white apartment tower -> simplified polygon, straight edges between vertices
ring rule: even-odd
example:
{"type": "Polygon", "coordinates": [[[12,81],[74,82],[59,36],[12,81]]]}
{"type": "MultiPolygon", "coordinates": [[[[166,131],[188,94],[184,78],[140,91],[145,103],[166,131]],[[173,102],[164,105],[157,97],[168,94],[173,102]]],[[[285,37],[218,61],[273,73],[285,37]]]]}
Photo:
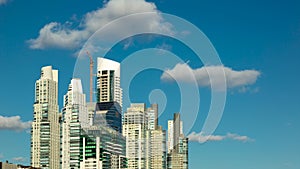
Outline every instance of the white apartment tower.
{"type": "Polygon", "coordinates": [[[64,107],[62,111],[61,130],[61,165],[62,169],[68,168],[79,169],[80,167],[80,132],[82,128],[86,128],[89,125],[88,118],[86,101],[86,97],[83,93],[81,79],[72,79],[67,92],[64,96],[64,107]]]}
{"type": "Polygon", "coordinates": [[[147,168],[150,169],[166,169],[167,164],[166,143],[166,131],[162,129],[162,126],[157,126],[155,130],[148,130],[147,140],[148,144],[147,148],[148,152],[147,162],[148,166],[147,168]]]}
{"type": "Polygon", "coordinates": [[[59,129],[58,96],[58,71],[52,69],[52,66],[46,66],[41,69],[40,79],[37,80],[35,84],[35,93],[34,112],[32,125],[31,132],[31,166],[43,169],[50,169],[59,168],[60,164],[60,148],[59,129]]]}
{"type": "Polygon", "coordinates": [[[146,150],[147,148],[147,154],[146,158],[147,160],[147,164],[146,168],[149,169],[165,169],[166,167],[166,138],[166,131],[161,128],[163,127],[158,125],[158,104],[151,104],[151,107],[147,108],[147,112],[146,110],[148,122],[147,139],[146,144],[147,142],[146,150]]]}
{"type": "Polygon", "coordinates": [[[168,147],[168,153],[169,153],[174,149],[174,145],[175,147],[177,143],[178,145],[178,140],[179,136],[183,134],[183,123],[180,119],[180,115],[179,113],[175,113],[174,116],[174,120],[168,120],[168,140],[167,145],[168,143],[167,149],[168,147]],[[176,124],[174,127],[174,123],[176,124]]]}
{"type": "Polygon", "coordinates": [[[185,137],[183,133],[183,124],[181,120],[180,119],[180,113],[175,113],[174,116],[173,120],[169,120],[168,123],[168,148],[167,167],[169,169],[188,169],[188,138],[185,137]]]}
{"type": "Polygon", "coordinates": [[[104,58],[98,58],[97,61],[97,102],[112,102],[114,101],[119,103],[122,108],[122,90],[120,86],[120,63],[119,63],[115,61],[104,58]]]}
{"type": "Polygon", "coordinates": [[[148,124],[148,129],[151,130],[155,130],[157,128],[158,124],[158,104],[151,104],[151,107],[147,108],[148,124]]]}
{"type": "Polygon", "coordinates": [[[128,169],[145,169],[146,167],[146,157],[147,151],[146,147],[147,143],[146,137],[147,125],[148,122],[147,117],[145,105],[144,103],[132,103],[125,113],[124,115],[122,132],[124,137],[126,137],[126,156],[128,160],[128,169]]]}
{"type": "Polygon", "coordinates": [[[161,126],[158,126],[158,104],[152,104],[147,110],[144,103],[132,103],[125,113],[123,121],[123,134],[126,138],[126,155],[128,162],[128,169],[166,169],[166,133],[161,126]]]}
{"type": "Polygon", "coordinates": [[[168,120],[168,152],[169,154],[174,147],[174,139],[173,134],[174,136],[173,131],[174,133],[173,128],[173,120],[168,120]]]}

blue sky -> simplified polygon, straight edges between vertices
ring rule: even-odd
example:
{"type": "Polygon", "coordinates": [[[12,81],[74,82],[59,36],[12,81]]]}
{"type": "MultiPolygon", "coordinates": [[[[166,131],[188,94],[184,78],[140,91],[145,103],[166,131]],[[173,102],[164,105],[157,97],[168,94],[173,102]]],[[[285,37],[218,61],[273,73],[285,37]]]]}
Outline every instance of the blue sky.
{"type": "MultiPolygon", "coordinates": [[[[129,13],[136,10],[159,11],[175,15],[185,19],[196,26],[205,33],[217,51],[224,66],[232,70],[232,74],[246,70],[259,71],[259,75],[246,76],[242,74],[238,79],[245,80],[244,77],[251,77],[254,82],[250,83],[249,78],[241,84],[228,88],[225,109],[220,123],[208,142],[200,144],[197,140],[206,117],[211,98],[210,89],[206,86],[199,85],[201,103],[199,113],[193,126],[186,134],[195,133],[196,137],[190,143],[190,169],[217,169],[300,169],[300,123],[299,88],[298,67],[300,63],[300,2],[295,0],[277,1],[268,1],[248,0],[236,2],[232,1],[197,1],[161,0],[155,1],[131,0],[130,2],[141,5],[139,9],[129,8],[129,13]]],[[[59,97],[60,109],[62,104],[62,98],[72,77],[76,61],[76,55],[82,44],[77,42],[84,42],[87,38],[81,34],[72,36],[75,40],[67,36],[65,41],[58,45],[59,38],[55,40],[48,38],[38,40],[40,30],[50,23],[56,23],[61,30],[88,32],[93,30],[83,18],[88,13],[101,10],[108,2],[92,0],[88,1],[79,0],[75,2],[63,1],[36,1],[0,0],[0,63],[1,81],[0,94],[0,161],[8,160],[12,162],[28,164],[30,157],[30,136],[27,122],[32,120],[35,80],[39,78],[40,68],[46,65],[50,65],[59,70],[59,97]],[[11,122],[21,122],[16,124],[11,122]]],[[[159,70],[149,70],[140,72],[131,82],[129,95],[133,102],[145,102],[149,105],[149,94],[154,88],[164,91],[167,99],[165,111],[160,117],[159,122],[166,130],[166,120],[171,119],[173,113],[179,111],[180,95],[178,84],[171,81],[166,82],[161,79],[163,71],[159,70]]],[[[202,66],[184,46],[170,39],[158,38],[146,45],[140,42],[138,38],[127,39],[117,45],[108,57],[117,60],[121,57],[119,53],[124,53],[141,49],[143,44],[147,47],[157,43],[161,45],[168,43],[163,49],[170,50],[182,58],[192,69],[196,70],[202,66]],[[134,44],[125,49],[127,40],[134,44]]],[[[161,57],[160,64],[171,64],[165,58],[171,57],[171,53],[152,50],[136,52],[131,57],[139,56],[148,59],[161,57]]],[[[123,0],[111,0],[118,6],[123,0]]],[[[165,68],[175,71],[175,64],[165,68]]],[[[187,87],[186,79],[178,77],[187,87]]],[[[111,16],[108,9],[106,17],[111,16]]],[[[155,101],[164,103],[164,99],[159,100],[155,101]]],[[[127,72],[125,67],[122,71],[127,72]]],[[[124,108],[129,105],[125,103],[124,108]]],[[[91,19],[100,19],[95,17],[91,19]]]]}

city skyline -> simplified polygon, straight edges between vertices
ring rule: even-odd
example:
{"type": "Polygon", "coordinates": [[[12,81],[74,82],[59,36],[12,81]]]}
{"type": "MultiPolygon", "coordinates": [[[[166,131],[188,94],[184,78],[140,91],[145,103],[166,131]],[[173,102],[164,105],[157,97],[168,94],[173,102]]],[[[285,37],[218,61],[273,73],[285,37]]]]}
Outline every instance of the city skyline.
{"type": "MultiPolygon", "coordinates": [[[[144,39],[151,41],[151,36],[127,38],[119,43],[104,57],[124,64],[121,74],[123,80],[121,84],[123,97],[130,97],[129,103],[126,99],[121,105],[123,113],[133,103],[158,104],[159,125],[166,130],[174,112],[182,113],[183,126],[182,133],[189,137],[189,168],[238,169],[243,168],[250,169],[256,168],[273,169],[285,168],[296,169],[300,167],[299,159],[300,145],[299,124],[298,87],[300,83],[298,76],[300,31],[299,2],[290,0],[274,2],[268,0],[263,2],[257,1],[233,2],[229,1],[197,2],[142,0],[121,0],[99,1],[94,0],[90,2],[80,1],[71,4],[66,1],[58,2],[54,1],[44,2],[34,1],[29,5],[23,1],[9,0],[0,2],[0,70],[2,78],[1,84],[0,133],[0,160],[30,165],[30,128],[33,123],[35,88],[34,84],[40,77],[40,67],[51,65],[59,71],[57,100],[58,112],[62,110],[64,103],[63,95],[67,93],[71,79],[76,78],[75,73],[84,61],[84,74],[88,75],[88,58],[77,58],[80,49],[92,32],[118,17],[139,12],[154,12],[156,17],[138,19],[133,23],[151,23],[135,25],[132,30],[144,27],[147,31],[150,25],[156,30],[172,33],[172,26],[162,22],[159,13],[168,13],[183,18],[202,30],[215,48],[223,66],[205,65],[183,44],[163,37],[156,38],[149,46],[144,39]],[[227,91],[225,108],[220,123],[213,133],[207,135],[201,131],[210,110],[211,94],[210,84],[206,70],[216,71],[222,69],[226,71],[227,91]],[[181,85],[190,89],[192,77],[180,72],[191,72],[195,75],[199,91],[199,109],[191,121],[187,120],[186,114],[194,111],[192,99],[182,105],[181,95],[192,98],[192,88],[186,93],[180,91],[181,85]],[[151,69],[138,72],[127,87],[126,71],[138,65],[145,65],[150,67],[157,63],[163,69],[151,69]],[[183,60],[173,60],[171,52],[183,60]],[[179,80],[177,84],[168,74],[179,80]],[[130,55],[129,60],[120,61],[130,55]],[[158,50],[144,50],[152,47],[158,50]],[[183,105],[185,111],[179,111],[183,105]]],[[[82,78],[82,86],[87,98],[89,99],[87,79],[82,78]]],[[[132,31],[120,26],[110,30],[122,33],[132,31]]],[[[189,32],[179,32],[183,36],[189,36],[189,32]]],[[[89,114],[92,106],[87,100],[89,114]]],[[[90,50],[93,57],[100,57],[93,54],[94,51],[90,50]]]]}
{"type": "Polygon", "coordinates": [[[168,126],[168,136],[164,129],[159,124],[158,110],[159,110],[158,104],[152,104],[147,109],[145,103],[132,103],[127,109],[122,116],[120,102],[122,102],[121,88],[114,90],[120,83],[120,64],[104,58],[97,58],[97,66],[96,89],[97,100],[93,109],[89,109],[93,112],[93,120],[89,119],[90,113],[88,110],[86,96],[83,90],[81,79],[77,78],[72,79],[64,96],[63,108],[59,112],[57,103],[58,81],[58,70],[53,70],[51,66],[46,66],[41,68],[41,77],[36,82],[35,92],[34,117],[31,130],[32,134],[31,144],[32,146],[30,166],[38,168],[79,168],[125,168],[164,169],[165,168],[188,169],[188,138],[183,135],[183,123],[180,118],[180,113],[174,113],[174,118],[172,121],[172,127],[168,126]],[[58,140],[51,140],[57,138],[58,132],[60,136],[59,146],[51,146],[57,144],[58,140]],[[54,157],[53,152],[58,152],[56,148],[59,148],[60,159],[56,153],[54,157]],[[173,145],[172,148],[167,147],[167,143],[173,145]],[[111,82],[117,78],[117,82],[111,84],[111,82]],[[101,63],[114,63],[112,64],[103,64],[101,63]],[[54,124],[59,122],[59,126],[54,124]]]}

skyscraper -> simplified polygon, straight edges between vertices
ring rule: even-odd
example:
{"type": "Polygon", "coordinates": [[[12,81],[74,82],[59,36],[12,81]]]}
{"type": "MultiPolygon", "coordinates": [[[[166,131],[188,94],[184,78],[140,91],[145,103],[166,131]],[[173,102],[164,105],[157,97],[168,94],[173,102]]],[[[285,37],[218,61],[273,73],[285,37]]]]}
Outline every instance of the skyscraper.
{"type": "Polygon", "coordinates": [[[146,151],[147,149],[146,158],[146,168],[149,169],[165,169],[166,167],[166,131],[161,128],[163,127],[158,125],[158,104],[151,104],[151,106],[150,107],[146,109],[146,114],[148,122],[147,132],[146,139],[146,151]]]}
{"type": "Polygon", "coordinates": [[[172,152],[170,151],[173,150],[174,146],[174,138],[173,134],[174,136],[173,124],[173,120],[168,120],[168,153],[172,152]]]}
{"type": "Polygon", "coordinates": [[[176,138],[179,138],[180,135],[183,134],[183,123],[180,119],[180,115],[179,113],[175,113],[174,115],[174,119],[172,120],[168,120],[168,153],[172,150],[173,150],[175,145],[178,144],[178,139],[174,139],[176,138]],[[177,140],[177,143],[174,141],[177,140]],[[173,125],[176,124],[175,126],[173,125]],[[175,135],[176,132],[176,137],[175,135]]]}
{"type": "Polygon", "coordinates": [[[122,117],[121,113],[122,97],[122,90],[120,86],[120,63],[104,58],[98,58],[97,60],[98,64],[97,69],[97,103],[88,103],[88,109],[89,119],[91,126],[81,131],[81,146],[80,167],[83,169],[87,168],[92,169],[116,169],[127,168],[126,149],[126,142],[125,137],[122,136],[122,117]]]}
{"type": "Polygon", "coordinates": [[[167,162],[167,168],[170,169],[188,169],[188,138],[181,136],[179,138],[179,142],[176,148],[170,151],[172,152],[168,153],[167,162]]]}
{"type": "Polygon", "coordinates": [[[124,115],[123,124],[123,136],[126,137],[126,156],[128,159],[128,168],[131,169],[145,169],[146,167],[146,162],[147,148],[146,150],[147,145],[146,134],[148,122],[147,117],[145,105],[144,103],[132,103],[125,113],[124,115]]]}
{"type": "Polygon", "coordinates": [[[62,168],[71,168],[76,169],[74,168],[80,169],[80,133],[82,128],[86,128],[89,125],[88,118],[86,102],[86,97],[83,93],[81,81],[80,79],[72,79],[67,92],[64,96],[64,106],[62,111],[61,130],[61,164],[62,168]]]}
{"type": "Polygon", "coordinates": [[[157,128],[158,124],[158,104],[151,104],[151,107],[147,108],[148,124],[148,129],[151,130],[155,130],[157,128]]]}
{"type": "Polygon", "coordinates": [[[181,125],[180,119],[180,115],[179,113],[175,113],[174,115],[173,124],[173,143],[174,141],[173,146],[177,147],[175,146],[177,146],[179,142],[180,130],[180,123],[181,125]]]}
{"type": "Polygon", "coordinates": [[[60,152],[59,126],[58,101],[58,71],[52,69],[52,66],[46,66],[41,69],[40,79],[36,81],[35,86],[35,96],[33,120],[32,124],[31,133],[31,165],[34,167],[38,167],[44,169],[59,168],[60,158],[59,156],[60,152]]]}
{"type": "Polygon", "coordinates": [[[120,86],[120,63],[115,61],[103,58],[97,58],[98,65],[97,70],[97,103],[95,107],[95,113],[93,119],[93,123],[98,123],[94,125],[104,125],[113,129],[121,133],[122,133],[121,115],[122,111],[122,90],[120,86]]]}
{"type": "Polygon", "coordinates": [[[125,138],[120,133],[113,129],[105,126],[90,126],[87,130],[82,131],[81,140],[81,146],[80,165],[81,169],[120,169],[127,168],[126,152],[125,148],[126,146],[126,142],[125,138]]]}
{"type": "Polygon", "coordinates": [[[165,169],[167,156],[166,155],[166,133],[161,126],[158,126],[158,104],[153,104],[147,109],[144,103],[132,103],[125,113],[123,121],[123,134],[126,138],[126,155],[128,159],[128,168],[133,169],[165,169]]]}
{"type": "Polygon", "coordinates": [[[122,108],[122,90],[120,86],[120,63],[119,63],[115,61],[104,58],[98,58],[97,61],[97,102],[112,102],[114,101],[119,103],[122,108]]]}
{"type": "Polygon", "coordinates": [[[183,124],[181,120],[180,121],[180,116],[179,112],[174,114],[174,119],[168,121],[168,142],[169,140],[168,147],[167,167],[169,169],[188,169],[188,138],[185,137],[183,133],[183,124]]]}
{"type": "Polygon", "coordinates": [[[166,153],[166,131],[162,129],[162,126],[156,126],[156,129],[152,130],[148,130],[147,133],[147,169],[166,169],[167,154],[166,153]]]}

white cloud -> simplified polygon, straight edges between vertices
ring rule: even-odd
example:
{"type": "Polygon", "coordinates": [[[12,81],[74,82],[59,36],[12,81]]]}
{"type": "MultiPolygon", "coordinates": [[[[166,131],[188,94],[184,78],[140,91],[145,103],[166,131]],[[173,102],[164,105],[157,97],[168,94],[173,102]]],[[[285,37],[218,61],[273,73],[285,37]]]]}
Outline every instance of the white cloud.
{"type": "Polygon", "coordinates": [[[237,134],[231,133],[227,133],[226,137],[230,139],[244,142],[255,141],[247,136],[241,136],[237,134]]]}
{"type": "Polygon", "coordinates": [[[0,5],[4,5],[4,4],[8,3],[8,0],[0,0],[0,5]]]}
{"type": "Polygon", "coordinates": [[[27,158],[23,157],[15,157],[11,159],[13,160],[13,161],[18,163],[19,162],[26,162],[27,160],[27,158]]]}
{"type": "Polygon", "coordinates": [[[0,155],[0,159],[4,158],[4,156],[1,152],[0,155]]]}
{"type": "Polygon", "coordinates": [[[239,141],[244,142],[255,141],[247,136],[242,136],[237,134],[229,133],[225,134],[227,135],[206,135],[202,132],[199,133],[193,132],[188,136],[190,142],[191,141],[198,142],[202,143],[208,141],[222,141],[226,139],[239,141]]]}
{"type": "Polygon", "coordinates": [[[41,29],[37,38],[29,40],[30,48],[35,49],[57,48],[68,49],[73,49],[79,47],[86,40],[96,31],[104,26],[108,23],[120,17],[132,14],[138,13],[149,12],[153,12],[157,14],[150,17],[145,15],[138,17],[125,23],[116,24],[114,28],[111,28],[109,33],[115,36],[127,34],[134,31],[138,29],[149,30],[155,30],[163,32],[170,32],[170,25],[164,22],[157,9],[154,3],[147,2],[144,0],[109,0],[104,6],[104,7],[88,13],[84,16],[80,24],[77,28],[73,29],[69,27],[69,21],[64,24],[53,22],[47,24],[41,29]],[[136,26],[126,29],[122,25],[122,24],[130,25],[134,25],[136,26]]]}
{"type": "Polygon", "coordinates": [[[40,31],[39,33],[39,37],[36,39],[31,39],[28,41],[30,44],[30,48],[35,49],[56,48],[72,49],[73,48],[79,46],[83,39],[85,39],[87,35],[84,32],[76,30],[72,30],[68,28],[68,27],[56,22],[51,22],[43,27],[40,31]]]}
{"type": "Polygon", "coordinates": [[[21,120],[20,116],[5,117],[1,116],[0,117],[0,130],[7,130],[22,131],[30,128],[31,126],[31,121],[23,122],[21,120]]]}
{"type": "Polygon", "coordinates": [[[241,87],[249,85],[254,84],[259,76],[260,76],[260,72],[255,70],[247,70],[237,71],[232,69],[232,68],[221,66],[207,66],[195,69],[193,69],[186,63],[180,64],[182,63],[178,63],[173,69],[169,69],[165,70],[161,77],[162,81],[173,81],[174,79],[178,81],[187,82],[193,82],[194,78],[197,82],[199,86],[204,87],[210,86],[212,83],[215,84],[216,88],[222,89],[223,82],[220,79],[225,76],[227,88],[232,88],[241,87]]]}

